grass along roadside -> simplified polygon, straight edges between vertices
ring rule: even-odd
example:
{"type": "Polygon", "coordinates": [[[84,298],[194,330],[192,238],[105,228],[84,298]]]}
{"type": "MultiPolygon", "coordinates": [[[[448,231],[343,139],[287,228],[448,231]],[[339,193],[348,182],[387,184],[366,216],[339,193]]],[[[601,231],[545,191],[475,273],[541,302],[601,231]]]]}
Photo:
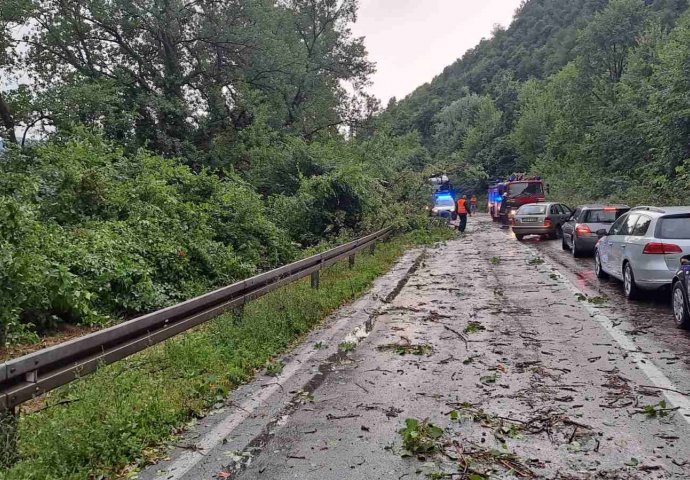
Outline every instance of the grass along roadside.
{"type": "Polygon", "coordinates": [[[449,229],[419,231],[397,237],[381,245],[374,254],[359,254],[355,269],[349,270],[346,262],[341,262],[323,271],[319,290],[311,290],[308,277],[271,293],[247,305],[241,323],[231,315],[224,315],[194,330],[125,360],[101,369],[93,375],[47,394],[39,411],[21,416],[19,426],[20,462],[11,469],[0,473],[0,478],[8,480],[29,479],[73,479],[126,477],[159,455],[158,446],[179,432],[190,419],[201,415],[212,405],[225,397],[231,389],[247,381],[277,355],[284,352],[331,312],[366,291],[375,278],[388,271],[397,258],[410,246],[447,239],[453,235],[449,229]]]}

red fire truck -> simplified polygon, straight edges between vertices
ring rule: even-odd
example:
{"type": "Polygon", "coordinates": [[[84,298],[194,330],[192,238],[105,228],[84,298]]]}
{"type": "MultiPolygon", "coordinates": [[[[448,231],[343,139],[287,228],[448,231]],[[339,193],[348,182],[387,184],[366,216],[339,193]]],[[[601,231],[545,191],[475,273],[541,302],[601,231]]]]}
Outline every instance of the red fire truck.
{"type": "Polygon", "coordinates": [[[545,193],[544,182],[540,177],[534,176],[529,177],[523,174],[515,174],[510,176],[507,180],[499,181],[489,187],[488,192],[488,211],[495,221],[499,220],[503,211],[509,216],[522,205],[545,201],[545,193]],[[505,209],[500,208],[505,200],[506,204],[505,209]]]}

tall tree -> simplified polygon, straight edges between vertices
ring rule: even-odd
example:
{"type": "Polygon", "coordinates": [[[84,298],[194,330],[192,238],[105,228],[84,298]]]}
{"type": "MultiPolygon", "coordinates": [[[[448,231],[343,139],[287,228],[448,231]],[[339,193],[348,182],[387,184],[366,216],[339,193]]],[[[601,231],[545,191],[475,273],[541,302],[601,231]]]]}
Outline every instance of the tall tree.
{"type": "MultiPolygon", "coordinates": [[[[17,58],[17,53],[16,49],[18,32],[17,31],[18,26],[24,21],[27,11],[29,5],[27,0],[4,0],[0,5],[0,73],[7,72],[14,66],[17,58]]],[[[17,140],[15,132],[16,124],[14,113],[6,95],[2,90],[8,86],[0,83],[0,124],[1,130],[11,142],[16,143],[17,140]]],[[[3,74],[0,78],[6,77],[3,74]]]]}
{"type": "Polygon", "coordinates": [[[30,63],[45,89],[54,84],[78,82],[82,79],[93,82],[109,80],[115,83],[126,108],[136,112],[136,132],[142,144],[149,139],[158,150],[167,153],[183,153],[201,113],[207,111],[208,100],[232,102],[230,91],[252,46],[244,27],[249,24],[244,0],[220,2],[213,0],[146,0],[134,2],[130,0],[36,0],[32,20],[38,26],[27,39],[31,46],[30,63]]]}
{"type": "MultiPolygon", "coordinates": [[[[277,39],[281,45],[274,45],[275,53],[266,59],[274,64],[274,70],[279,73],[267,79],[267,91],[275,91],[284,112],[284,126],[309,138],[320,132],[353,122],[377,108],[376,102],[363,91],[374,68],[373,64],[367,60],[363,39],[353,37],[350,26],[357,18],[358,0],[288,0],[274,30],[283,32],[277,39]]],[[[272,38],[266,33],[265,38],[272,38]]]]}
{"type": "Polygon", "coordinates": [[[607,103],[613,100],[614,90],[614,85],[620,81],[626,68],[630,51],[636,46],[639,37],[645,29],[648,13],[644,0],[611,0],[608,6],[603,10],[595,15],[593,19],[581,33],[579,41],[580,65],[586,83],[585,88],[591,91],[599,100],[607,103]]]}

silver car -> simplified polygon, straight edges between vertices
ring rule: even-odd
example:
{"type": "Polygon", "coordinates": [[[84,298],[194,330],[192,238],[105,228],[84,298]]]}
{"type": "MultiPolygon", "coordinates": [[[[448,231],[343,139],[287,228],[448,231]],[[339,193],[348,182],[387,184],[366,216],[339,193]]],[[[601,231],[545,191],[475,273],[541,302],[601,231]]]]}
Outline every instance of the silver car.
{"type": "Polygon", "coordinates": [[[562,246],[563,250],[570,250],[574,257],[580,257],[586,255],[592,255],[599,238],[596,232],[604,229],[608,230],[615,221],[622,215],[630,210],[630,207],[626,205],[605,205],[592,204],[578,206],[572,216],[562,225],[562,246]]]}
{"type": "Polygon", "coordinates": [[[512,219],[512,230],[516,237],[519,241],[528,235],[534,235],[547,236],[550,238],[555,238],[559,237],[562,231],[561,226],[572,214],[572,210],[565,205],[559,203],[546,202],[542,203],[534,203],[521,206],[517,211],[512,219]]]}
{"type": "Polygon", "coordinates": [[[602,236],[595,248],[595,272],[598,278],[605,278],[610,275],[623,281],[626,298],[633,299],[639,295],[641,289],[652,290],[671,285],[681,257],[690,254],[690,206],[684,207],[638,207],[621,216],[608,231],[602,230],[597,233],[602,236]]]}

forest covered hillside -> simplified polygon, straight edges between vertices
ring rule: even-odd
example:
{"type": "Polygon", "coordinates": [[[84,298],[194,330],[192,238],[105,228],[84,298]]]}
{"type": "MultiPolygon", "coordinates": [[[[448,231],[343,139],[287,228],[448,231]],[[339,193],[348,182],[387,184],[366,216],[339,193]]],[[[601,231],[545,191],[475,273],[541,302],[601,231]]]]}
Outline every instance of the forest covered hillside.
{"type": "Polygon", "coordinates": [[[680,202],[683,198],[689,135],[687,66],[690,62],[687,38],[690,19],[687,0],[532,0],[523,2],[509,28],[496,28],[491,38],[483,40],[433,80],[398,102],[393,99],[379,119],[379,130],[399,135],[415,131],[439,170],[450,172],[461,184],[474,189],[483,188],[488,180],[517,171],[531,171],[545,176],[552,187],[552,194],[570,202],[609,198],[637,202],[680,202]]]}

